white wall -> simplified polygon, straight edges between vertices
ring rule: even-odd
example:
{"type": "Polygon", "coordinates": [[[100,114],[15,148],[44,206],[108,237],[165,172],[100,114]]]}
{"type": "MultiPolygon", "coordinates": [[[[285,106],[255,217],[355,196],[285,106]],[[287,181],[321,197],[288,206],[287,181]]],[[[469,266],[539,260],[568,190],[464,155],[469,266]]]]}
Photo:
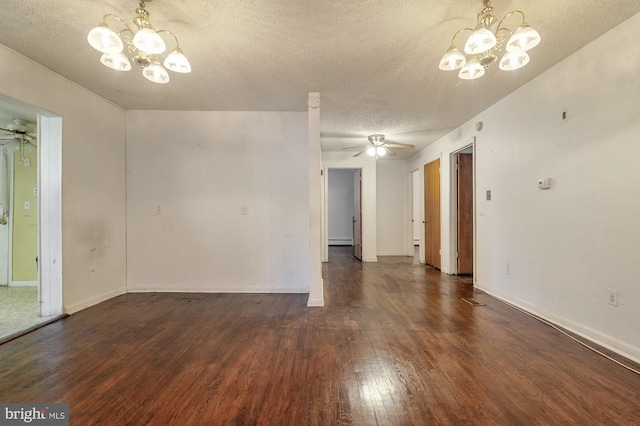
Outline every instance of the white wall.
{"type": "Polygon", "coordinates": [[[353,240],[354,193],[354,173],[357,171],[353,169],[330,169],[328,173],[328,231],[329,245],[353,245],[353,240]]]}
{"type": "Polygon", "coordinates": [[[125,114],[123,110],[3,46],[0,46],[0,94],[61,116],[63,121],[62,163],[63,269],[64,308],[68,312],[74,312],[125,292],[126,286],[125,253],[125,114]]]}
{"type": "Polygon", "coordinates": [[[309,292],[309,186],[306,112],[184,112],[175,111],[127,111],[127,165],[128,291],[278,292],[309,292]],[[247,215],[242,215],[242,206],[247,206],[247,215]]]}
{"type": "Polygon", "coordinates": [[[640,213],[640,175],[636,170],[640,159],[640,79],[636,76],[640,65],[640,15],[636,15],[593,42],[412,158],[411,165],[419,165],[476,135],[477,221],[477,286],[586,336],[636,360],[640,360],[640,333],[636,330],[640,317],[640,245],[640,227],[636,224],[640,213]],[[619,307],[607,305],[607,288],[618,290],[619,307]],[[537,190],[536,181],[542,177],[553,178],[553,187],[548,190],[537,190]],[[476,133],[473,124],[482,119],[485,129],[476,133]],[[561,122],[562,109],[568,109],[568,121],[561,122]],[[485,201],[485,190],[492,190],[492,201],[485,201]],[[507,274],[507,262],[512,270],[507,274]]]}
{"type": "Polygon", "coordinates": [[[379,160],[377,164],[376,187],[377,197],[377,255],[406,255],[407,239],[407,224],[408,212],[407,207],[407,179],[408,171],[405,161],[391,160],[379,160]]]}

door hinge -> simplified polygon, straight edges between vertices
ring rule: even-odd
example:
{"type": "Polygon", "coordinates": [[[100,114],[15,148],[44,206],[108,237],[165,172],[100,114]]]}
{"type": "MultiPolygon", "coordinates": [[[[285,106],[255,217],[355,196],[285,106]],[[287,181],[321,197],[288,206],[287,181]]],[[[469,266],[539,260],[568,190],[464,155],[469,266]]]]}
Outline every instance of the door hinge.
{"type": "Polygon", "coordinates": [[[459,258],[459,254],[460,253],[456,252],[456,258],[459,258]]]}
{"type": "Polygon", "coordinates": [[[439,255],[441,255],[441,249],[439,249],[439,255]]]}
{"type": "Polygon", "coordinates": [[[321,176],[323,176],[323,170],[321,170],[321,176]]]}

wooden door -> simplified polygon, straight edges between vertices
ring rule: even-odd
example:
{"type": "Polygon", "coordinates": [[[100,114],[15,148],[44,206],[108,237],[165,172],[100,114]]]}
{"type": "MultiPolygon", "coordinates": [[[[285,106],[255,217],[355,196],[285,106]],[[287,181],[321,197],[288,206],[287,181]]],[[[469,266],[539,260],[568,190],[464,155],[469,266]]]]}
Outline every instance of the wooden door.
{"type": "Polygon", "coordinates": [[[457,262],[457,270],[458,274],[473,274],[473,154],[466,154],[460,153],[456,155],[457,181],[457,249],[458,255],[457,262]]]}
{"type": "Polygon", "coordinates": [[[440,159],[424,165],[424,187],[425,225],[425,263],[440,269],[441,265],[440,245],[441,241],[440,216],[440,159]]]}
{"type": "Polygon", "coordinates": [[[354,205],[353,228],[353,245],[354,255],[358,260],[362,261],[362,233],[361,210],[361,170],[359,170],[354,173],[354,205]]]}

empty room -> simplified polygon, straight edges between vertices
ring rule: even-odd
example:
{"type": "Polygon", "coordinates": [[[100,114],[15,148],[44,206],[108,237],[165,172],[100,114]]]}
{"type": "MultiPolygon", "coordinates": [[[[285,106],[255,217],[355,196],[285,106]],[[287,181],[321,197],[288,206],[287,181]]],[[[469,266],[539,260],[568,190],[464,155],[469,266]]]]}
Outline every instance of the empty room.
{"type": "Polygon", "coordinates": [[[0,32],[0,424],[115,425],[389,425],[640,424],[640,227],[635,223],[640,214],[640,79],[640,2],[476,0],[358,2],[113,0],[109,2],[6,0],[0,32]]]}

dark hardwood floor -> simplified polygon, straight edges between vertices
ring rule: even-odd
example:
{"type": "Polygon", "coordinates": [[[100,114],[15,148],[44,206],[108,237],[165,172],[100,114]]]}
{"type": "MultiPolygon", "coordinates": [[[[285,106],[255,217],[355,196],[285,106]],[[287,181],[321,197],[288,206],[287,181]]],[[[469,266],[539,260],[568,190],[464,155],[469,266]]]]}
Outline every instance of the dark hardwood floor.
{"type": "Polygon", "coordinates": [[[475,425],[640,424],[640,377],[603,358],[534,319],[486,295],[473,293],[470,279],[446,276],[407,257],[381,257],[378,264],[361,264],[350,256],[348,248],[331,248],[330,263],[324,267],[326,308],[307,308],[304,294],[127,294],[78,313],[0,346],[0,402],[69,402],[71,425],[328,425],[333,424],[388,425],[470,424],[475,425]],[[487,306],[472,307],[459,298],[472,296],[487,306]]]}

